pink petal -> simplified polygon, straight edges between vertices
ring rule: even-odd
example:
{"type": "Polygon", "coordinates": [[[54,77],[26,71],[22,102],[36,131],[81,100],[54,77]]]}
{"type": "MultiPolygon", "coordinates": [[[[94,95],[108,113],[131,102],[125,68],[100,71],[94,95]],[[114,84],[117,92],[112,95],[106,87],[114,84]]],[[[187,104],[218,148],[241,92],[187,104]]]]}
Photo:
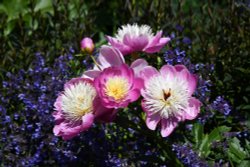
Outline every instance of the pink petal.
{"type": "Polygon", "coordinates": [[[97,70],[87,70],[89,71],[85,71],[82,76],[83,78],[87,78],[92,79],[92,80],[100,75],[101,71],[97,70]]]}
{"type": "Polygon", "coordinates": [[[62,109],[62,95],[59,95],[56,100],[54,104],[55,110],[57,111],[61,111],[62,109]]]}
{"type": "Polygon", "coordinates": [[[171,39],[169,37],[165,37],[160,39],[158,44],[160,45],[164,45],[170,41],[171,39]]]}
{"type": "Polygon", "coordinates": [[[148,42],[148,37],[144,35],[143,35],[136,37],[132,38],[134,37],[130,37],[129,33],[128,35],[127,33],[124,37],[124,42],[123,40],[124,44],[125,44],[131,48],[133,48],[133,51],[142,51],[147,45],[149,41],[148,42]]]}
{"type": "Polygon", "coordinates": [[[111,122],[114,120],[117,114],[117,110],[113,109],[106,109],[101,111],[100,109],[98,112],[98,116],[96,116],[96,120],[98,120],[98,121],[106,123],[111,122]]]}
{"type": "Polygon", "coordinates": [[[200,101],[193,97],[191,97],[189,101],[189,106],[185,111],[184,109],[185,114],[185,118],[188,120],[192,120],[197,117],[197,116],[200,111],[200,107],[202,103],[200,101]]]}
{"type": "Polygon", "coordinates": [[[68,128],[63,130],[61,135],[59,136],[62,136],[63,140],[69,140],[78,135],[79,133],[80,135],[81,130],[81,126],[79,125],[77,126],[76,126],[72,128],[68,128]]]}
{"type": "Polygon", "coordinates": [[[92,113],[89,113],[85,114],[82,118],[82,123],[81,127],[82,125],[81,131],[84,131],[88,129],[92,126],[94,119],[94,114],[92,113]]]}
{"type": "Polygon", "coordinates": [[[131,102],[133,102],[137,100],[140,96],[140,92],[137,88],[136,90],[133,90],[129,91],[129,93],[127,99],[131,102]]]}
{"type": "Polygon", "coordinates": [[[142,51],[145,51],[147,53],[152,53],[159,52],[166,44],[167,43],[170,41],[170,38],[161,38],[158,44],[150,46],[148,46],[142,51]]]}
{"type": "Polygon", "coordinates": [[[131,34],[128,34],[124,35],[123,41],[120,42],[124,42],[122,43],[128,46],[131,47],[132,43],[132,39],[130,35],[131,34]]]}
{"type": "Polygon", "coordinates": [[[138,89],[139,90],[143,88],[144,86],[144,80],[141,78],[134,78],[133,85],[133,89],[138,89]]]}
{"type": "Polygon", "coordinates": [[[55,125],[55,127],[53,129],[53,133],[57,136],[63,136],[61,137],[65,140],[67,140],[72,138],[81,132],[81,125],[78,124],[72,127],[73,126],[70,126],[67,122],[63,122],[57,125],[55,125]]]}
{"type": "Polygon", "coordinates": [[[141,106],[143,110],[147,115],[148,116],[150,116],[154,114],[155,113],[151,112],[148,110],[144,99],[143,99],[141,103],[141,106]]]}
{"type": "Polygon", "coordinates": [[[165,119],[161,121],[161,133],[162,137],[166,137],[170,135],[176,126],[177,124],[178,123],[171,120],[167,119],[165,119]]]}
{"type": "Polygon", "coordinates": [[[122,64],[124,65],[120,66],[120,70],[122,74],[121,75],[127,79],[130,85],[132,85],[134,80],[134,71],[126,64],[122,64]]]}
{"type": "Polygon", "coordinates": [[[132,48],[131,48],[128,46],[122,43],[114,38],[110,37],[111,36],[106,36],[106,37],[108,41],[112,46],[116,48],[124,55],[125,55],[129,54],[133,52],[132,48]]]}
{"type": "Polygon", "coordinates": [[[69,81],[66,83],[65,82],[64,89],[67,89],[71,87],[71,85],[74,85],[80,83],[86,82],[92,85],[93,85],[93,81],[91,79],[78,77],[79,78],[74,78],[69,81]]]}
{"type": "Polygon", "coordinates": [[[188,85],[189,95],[191,96],[194,92],[196,88],[197,84],[197,77],[194,75],[190,74],[189,77],[188,81],[188,85]]]}
{"type": "Polygon", "coordinates": [[[56,111],[52,113],[52,115],[55,119],[57,125],[58,124],[64,119],[63,116],[62,112],[60,111],[56,111]]]}
{"type": "Polygon", "coordinates": [[[176,72],[175,68],[171,65],[164,65],[160,70],[161,75],[164,77],[169,77],[169,79],[173,79],[175,77],[176,73],[176,72]]]}
{"type": "Polygon", "coordinates": [[[57,136],[63,136],[61,137],[65,140],[68,140],[74,137],[80,133],[80,132],[85,131],[89,129],[93,123],[94,119],[94,115],[92,113],[88,113],[82,117],[82,121],[81,124],[77,123],[73,124],[65,121],[60,123],[61,124],[55,125],[55,127],[53,129],[54,134],[57,136]]]}
{"type": "Polygon", "coordinates": [[[179,71],[186,70],[187,70],[186,66],[182,65],[176,65],[174,66],[176,70],[176,71],[181,72],[179,71]]]}
{"type": "Polygon", "coordinates": [[[124,57],[123,56],[119,50],[110,46],[102,46],[100,50],[100,54],[98,58],[98,61],[103,68],[106,68],[112,66],[118,66],[124,63],[125,63],[124,57]]]}
{"type": "Polygon", "coordinates": [[[100,100],[100,98],[96,98],[93,103],[95,112],[94,115],[95,113],[95,119],[102,122],[109,122],[113,121],[116,115],[117,111],[112,108],[111,109],[109,108],[105,108],[102,104],[100,100]]]}
{"type": "Polygon", "coordinates": [[[190,72],[186,69],[182,69],[182,70],[176,73],[176,74],[180,79],[188,82],[189,80],[190,72]]]}
{"type": "Polygon", "coordinates": [[[146,81],[152,77],[152,76],[160,74],[159,73],[154,67],[150,66],[147,66],[145,67],[144,68],[140,73],[139,76],[145,80],[143,81],[146,81]]]}
{"type": "Polygon", "coordinates": [[[53,129],[53,132],[55,136],[59,136],[59,135],[61,128],[60,124],[56,125],[55,125],[53,129]]]}
{"type": "Polygon", "coordinates": [[[182,79],[187,81],[188,83],[188,87],[189,95],[191,96],[194,92],[196,88],[197,84],[197,80],[196,76],[190,73],[187,68],[183,65],[176,65],[174,66],[176,70],[177,72],[178,70],[178,74],[177,75],[182,79]]]}
{"type": "Polygon", "coordinates": [[[143,70],[144,67],[148,66],[148,62],[146,60],[142,59],[138,59],[133,62],[132,63],[130,67],[134,70],[135,76],[139,76],[140,71],[143,70]]]}
{"type": "Polygon", "coordinates": [[[157,32],[157,33],[151,40],[147,47],[147,48],[152,47],[158,44],[160,39],[161,39],[162,33],[162,31],[161,31],[157,32]]]}
{"type": "Polygon", "coordinates": [[[146,118],[146,124],[149,129],[154,130],[156,129],[157,125],[161,119],[160,115],[158,114],[154,114],[152,115],[148,115],[146,118]]]}

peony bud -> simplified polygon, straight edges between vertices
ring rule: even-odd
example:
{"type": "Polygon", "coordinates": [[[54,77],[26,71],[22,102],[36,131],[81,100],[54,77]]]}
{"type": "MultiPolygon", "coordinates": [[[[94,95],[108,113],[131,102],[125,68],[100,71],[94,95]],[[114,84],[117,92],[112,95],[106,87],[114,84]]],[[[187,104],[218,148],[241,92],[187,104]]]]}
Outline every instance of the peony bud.
{"type": "Polygon", "coordinates": [[[91,38],[86,37],[82,39],[81,44],[81,49],[82,51],[87,53],[90,54],[93,52],[94,48],[95,47],[93,42],[91,38]]]}

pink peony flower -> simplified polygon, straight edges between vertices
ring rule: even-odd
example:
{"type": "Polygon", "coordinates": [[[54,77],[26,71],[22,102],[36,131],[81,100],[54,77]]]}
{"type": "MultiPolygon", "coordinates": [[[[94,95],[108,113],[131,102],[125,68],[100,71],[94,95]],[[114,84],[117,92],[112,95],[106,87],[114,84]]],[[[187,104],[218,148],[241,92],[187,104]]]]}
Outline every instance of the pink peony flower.
{"type": "Polygon", "coordinates": [[[99,76],[95,78],[94,83],[96,89],[100,97],[103,106],[107,107],[108,108],[121,108],[126,107],[129,103],[137,100],[140,96],[140,89],[142,88],[143,84],[143,80],[140,78],[135,77],[133,69],[129,68],[126,64],[124,64],[118,67],[109,67],[103,70],[99,76]]]}
{"type": "Polygon", "coordinates": [[[130,24],[123,26],[122,27],[122,28],[118,30],[118,32],[115,36],[115,38],[108,36],[107,37],[108,42],[114,47],[120,50],[123,55],[126,55],[134,52],[141,51],[148,53],[154,53],[160,51],[160,49],[170,41],[170,38],[166,37],[161,39],[162,35],[162,31],[157,32],[156,36],[153,34],[151,29],[149,26],[145,25],[138,26],[137,24],[129,25],[130,24]]]}
{"type": "Polygon", "coordinates": [[[82,39],[81,44],[81,49],[82,51],[87,53],[92,54],[93,50],[94,52],[94,47],[95,47],[93,42],[91,38],[86,37],[82,39]]]}
{"type": "Polygon", "coordinates": [[[161,125],[161,136],[165,137],[171,134],[171,133],[177,125],[179,121],[190,120],[194,119],[200,111],[201,102],[192,96],[196,88],[197,81],[195,76],[188,71],[185,66],[181,65],[172,66],[170,65],[164,65],[159,72],[154,68],[149,66],[143,69],[140,74],[144,81],[144,87],[141,91],[141,93],[144,98],[142,101],[142,107],[146,114],[146,124],[149,129],[155,130],[159,122],[161,125]]]}
{"type": "MultiPolygon", "coordinates": [[[[81,76],[84,78],[88,78],[93,79],[100,75],[101,71],[109,67],[118,67],[125,63],[124,57],[123,56],[119,50],[111,46],[110,46],[105,45],[101,47],[100,52],[100,53],[97,59],[97,63],[99,64],[99,69],[96,65],[92,70],[85,71],[83,75],[81,76]]],[[[136,77],[142,69],[149,64],[143,59],[138,59],[133,62],[132,61],[131,67],[134,70],[136,77]]]]}
{"type": "Polygon", "coordinates": [[[57,136],[62,136],[64,140],[70,139],[80,133],[80,132],[88,130],[94,122],[94,119],[97,119],[101,121],[111,121],[114,117],[116,111],[105,108],[99,104],[99,99],[95,88],[92,81],[88,79],[78,78],[74,78],[65,84],[64,90],[61,94],[56,100],[54,105],[56,110],[53,114],[54,119],[55,117],[56,124],[53,129],[54,134],[57,136]]]}

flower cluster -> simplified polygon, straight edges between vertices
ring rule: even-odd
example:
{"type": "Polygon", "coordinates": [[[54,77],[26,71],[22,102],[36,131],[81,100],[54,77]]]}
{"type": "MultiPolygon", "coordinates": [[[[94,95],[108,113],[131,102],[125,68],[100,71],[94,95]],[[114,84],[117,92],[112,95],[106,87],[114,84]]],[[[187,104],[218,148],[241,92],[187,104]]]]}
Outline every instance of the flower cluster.
{"type": "Polygon", "coordinates": [[[140,26],[135,24],[123,26],[119,29],[115,38],[107,35],[107,39],[110,45],[104,45],[100,48],[99,55],[96,61],[94,58],[95,65],[92,69],[85,71],[81,77],[72,79],[64,85],[64,89],[57,98],[54,105],[55,109],[53,116],[55,118],[56,124],[53,131],[56,136],[61,136],[65,140],[70,139],[82,132],[90,128],[94,122],[110,122],[114,120],[119,108],[125,108],[131,103],[136,101],[142,96],[141,106],[146,114],[146,124],[149,129],[154,130],[160,125],[161,132],[161,136],[165,137],[170,135],[176,127],[180,121],[189,120],[193,120],[199,112],[202,103],[196,98],[192,96],[195,92],[197,84],[197,76],[191,73],[185,65],[163,65],[159,71],[148,63],[145,59],[133,59],[130,65],[125,61],[124,55],[135,54],[139,54],[139,52],[144,52],[148,54],[159,52],[171,39],[167,37],[162,37],[162,30],[154,35],[150,27],[145,25],[140,26]]]}
{"type": "Polygon", "coordinates": [[[16,166],[12,164],[19,164],[19,166],[33,166],[39,164],[43,164],[43,159],[50,159],[46,157],[49,156],[54,157],[54,161],[60,161],[67,156],[70,159],[74,159],[74,155],[69,151],[67,155],[62,152],[66,149],[62,149],[54,147],[58,144],[58,139],[52,135],[48,135],[52,125],[53,119],[50,113],[54,102],[52,101],[61,89],[63,84],[67,78],[71,75],[67,63],[69,60],[73,59],[72,52],[61,56],[55,60],[54,65],[50,67],[45,65],[45,57],[40,53],[36,53],[35,58],[29,70],[21,69],[16,73],[7,73],[5,82],[3,80],[3,87],[1,97],[1,135],[2,133],[1,142],[1,151],[3,160],[2,161],[4,166],[16,166]]]}
{"type": "Polygon", "coordinates": [[[93,159],[86,159],[83,163],[82,158],[78,161],[78,157],[87,157],[90,155],[95,156],[96,166],[105,166],[106,162],[110,158],[105,154],[112,148],[107,148],[111,145],[104,137],[104,129],[100,128],[96,132],[94,128],[90,131],[69,142],[62,142],[55,136],[51,132],[53,128],[54,120],[51,114],[53,107],[54,100],[63,88],[64,82],[74,75],[68,62],[75,59],[73,58],[74,50],[70,48],[70,51],[55,59],[55,60],[51,65],[46,61],[45,56],[50,54],[43,54],[39,52],[34,55],[34,60],[28,69],[21,69],[16,73],[6,73],[6,78],[2,83],[0,98],[0,130],[1,136],[0,143],[1,147],[0,154],[0,164],[3,166],[48,166],[55,163],[61,166],[68,164],[72,164],[81,162],[82,166],[87,166],[87,164],[93,162],[93,159]],[[84,149],[79,149],[79,143],[85,146],[84,149]]]}
{"type": "Polygon", "coordinates": [[[231,108],[227,101],[222,97],[220,96],[218,96],[212,103],[210,106],[211,108],[218,111],[224,115],[227,116],[230,114],[231,110],[231,108]]]}
{"type": "Polygon", "coordinates": [[[208,167],[207,163],[199,157],[197,153],[193,150],[192,151],[191,145],[186,144],[184,145],[174,144],[173,146],[172,144],[172,148],[176,153],[178,158],[182,161],[185,166],[192,167],[208,167]]]}

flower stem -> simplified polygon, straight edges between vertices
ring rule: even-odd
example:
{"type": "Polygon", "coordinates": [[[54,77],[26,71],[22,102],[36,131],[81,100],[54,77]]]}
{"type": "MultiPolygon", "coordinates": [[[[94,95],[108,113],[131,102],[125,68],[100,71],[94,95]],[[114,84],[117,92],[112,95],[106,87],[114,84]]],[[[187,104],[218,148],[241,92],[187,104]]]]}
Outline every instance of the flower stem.
{"type": "Polygon", "coordinates": [[[100,71],[101,69],[101,67],[100,66],[95,59],[93,55],[90,55],[90,56],[94,63],[98,68],[100,71]]]}

